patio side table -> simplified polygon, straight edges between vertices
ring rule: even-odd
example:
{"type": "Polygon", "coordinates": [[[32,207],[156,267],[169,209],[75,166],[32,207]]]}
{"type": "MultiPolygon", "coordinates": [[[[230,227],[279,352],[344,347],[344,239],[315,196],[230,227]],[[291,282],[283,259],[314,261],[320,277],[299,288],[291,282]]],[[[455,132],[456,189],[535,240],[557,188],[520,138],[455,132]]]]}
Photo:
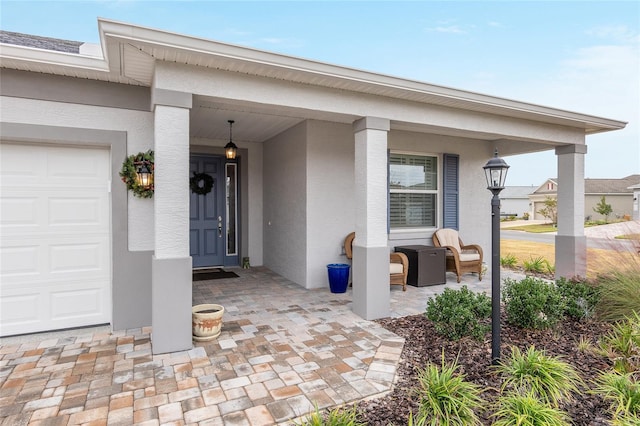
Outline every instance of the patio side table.
{"type": "Polygon", "coordinates": [[[405,254],[409,261],[409,267],[407,279],[407,284],[418,287],[442,284],[446,284],[446,249],[437,247],[422,245],[410,245],[406,246],[398,246],[394,248],[396,252],[401,252],[405,254]]]}

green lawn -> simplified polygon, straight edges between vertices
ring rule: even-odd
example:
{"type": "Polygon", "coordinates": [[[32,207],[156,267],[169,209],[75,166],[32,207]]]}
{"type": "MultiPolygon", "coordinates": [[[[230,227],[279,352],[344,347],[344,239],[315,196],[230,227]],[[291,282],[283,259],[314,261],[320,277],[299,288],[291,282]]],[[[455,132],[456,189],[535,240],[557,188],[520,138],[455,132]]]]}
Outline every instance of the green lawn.
{"type": "Polygon", "coordinates": [[[502,229],[514,230],[518,230],[533,233],[542,233],[553,232],[557,231],[557,228],[551,224],[535,224],[531,225],[526,225],[510,227],[508,226],[503,227],[502,229]]]}

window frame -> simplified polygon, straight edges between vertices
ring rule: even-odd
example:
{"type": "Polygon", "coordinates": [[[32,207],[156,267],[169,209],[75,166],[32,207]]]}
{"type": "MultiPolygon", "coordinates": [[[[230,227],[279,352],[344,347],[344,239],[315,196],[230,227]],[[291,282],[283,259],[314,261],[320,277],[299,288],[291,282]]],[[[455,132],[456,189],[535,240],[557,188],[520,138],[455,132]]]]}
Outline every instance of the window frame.
{"type": "Polygon", "coordinates": [[[442,204],[443,200],[442,173],[443,162],[441,154],[426,152],[409,151],[401,150],[389,150],[387,165],[388,169],[387,184],[388,189],[387,192],[387,210],[388,230],[390,235],[400,236],[400,234],[411,234],[429,232],[438,229],[442,221],[442,204]],[[403,155],[435,158],[436,164],[436,190],[420,190],[392,189],[390,181],[391,175],[390,169],[391,167],[391,155],[403,155]],[[391,193],[424,194],[435,194],[435,224],[431,226],[408,227],[396,228],[392,227],[391,220],[391,193]]]}

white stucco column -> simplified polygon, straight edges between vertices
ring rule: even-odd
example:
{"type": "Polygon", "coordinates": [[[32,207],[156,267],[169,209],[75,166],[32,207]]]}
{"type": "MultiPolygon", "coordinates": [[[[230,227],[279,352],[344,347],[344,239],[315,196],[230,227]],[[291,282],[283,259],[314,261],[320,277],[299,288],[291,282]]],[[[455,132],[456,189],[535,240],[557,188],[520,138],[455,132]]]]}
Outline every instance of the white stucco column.
{"type": "Polygon", "coordinates": [[[353,245],[353,309],[356,314],[369,320],[388,316],[390,311],[389,254],[387,243],[387,134],[390,129],[389,119],[366,117],[354,122],[355,148],[355,202],[356,206],[355,239],[353,245]]]}
{"type": "Polygon", "coordinates": [[[189,248],[189,110],[191,106],[191,94],[154,89],[153,95],[154,117],[154,144],[155,158],[154,183],[155,249],[152,264],[152,350],[154,354],[192,349],[191,309],[192,305],[192,265],[189,248]]]}
{"type": "Polygon", "coordinates": [[[585,199],[584,190],[584,157],[587,152],[587,145],[570,145],[556,148],[555,152],[558,158],[558,175],[557,206],[558,230],[555,242],[555,257],[556,277],[570,278],[575,277],[585,277],[587,264],[586,239],[584,232],[585,199]]]}

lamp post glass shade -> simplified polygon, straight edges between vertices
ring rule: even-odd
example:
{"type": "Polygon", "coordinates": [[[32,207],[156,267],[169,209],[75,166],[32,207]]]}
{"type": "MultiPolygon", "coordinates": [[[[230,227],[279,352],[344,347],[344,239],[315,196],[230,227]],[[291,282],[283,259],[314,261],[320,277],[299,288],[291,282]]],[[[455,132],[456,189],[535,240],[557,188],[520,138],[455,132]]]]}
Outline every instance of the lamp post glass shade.
{"type": "Polygon", "coordinates": [[[228,120],[229,126],[229,135],[230,133],[229,141],[226,145],[225,148],[225,154],[227,159],[236,159],[237,147],[233,142],[232,139],[232,126],[234,122],[234,120],[228,120]]]}
{"type": "Polygon", "coordinates": [[[136,177],[139,185],[146,189],[150,188],[152,184],[153,180],[153,175],[147,163],[142,163],[136,170],[136,177]]]}
{"type": "Polygon", "coordinates": [[[507,172],[510,167],[502,158],[498,157],[498,152],[496,148],[494,155],[494,157],[489,160],[484,167],[487,183],[487,189],[493,191],[497,190],[498,192],[504,188],[507,172]]]}

